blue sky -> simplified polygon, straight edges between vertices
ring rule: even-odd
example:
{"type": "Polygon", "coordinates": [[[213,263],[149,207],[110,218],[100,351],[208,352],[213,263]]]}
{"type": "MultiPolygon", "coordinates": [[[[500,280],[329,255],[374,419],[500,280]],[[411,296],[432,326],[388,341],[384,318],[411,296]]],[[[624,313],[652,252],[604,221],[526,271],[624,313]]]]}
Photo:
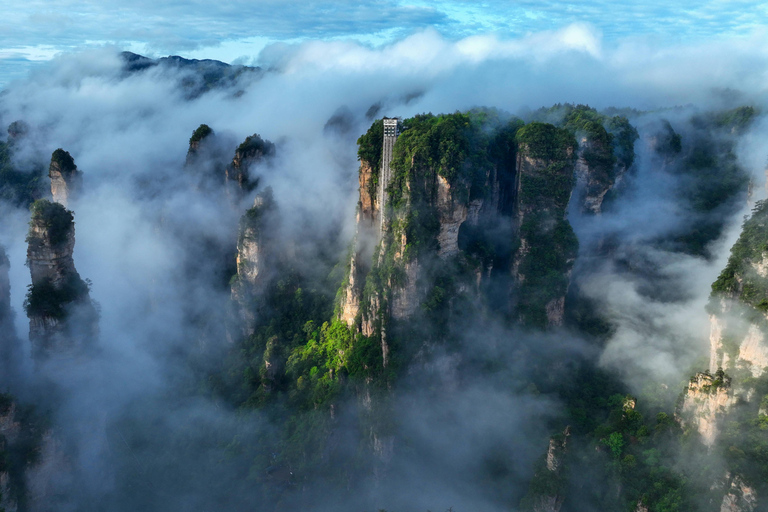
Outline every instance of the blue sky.
{"type": "Polygon", "coordinates": [[[71,0],[30,0],[22,2],[6,2],[0,24],[0,85],[24,75],[33,64],[48,60],[58,53],[105,45],[111,45],[154,56],[176,54],[196,58],[213,58],[231,62],[258,63],[258,53],[269,43],[348,39],[375,46],[385,45],[427,28],[433,28],[448,39],[459,39],[478,34],[492,34],[501,39],[522,37],[528,34],[561,28],[572,23],[586,23],[593,27],[608,45],[627,39],[642,38],[667,40],[671,43],[704,41],[712,37],[740,37],[764,28],[768,19],[768,2],[733,0],[688,1],[678,2],[650,0],[620,4],[612,1],[569,2],[552,0],[482,1],[455,0],[442,2],[387,0],[183,0],[107,0],[93,1],[71,0]]]}

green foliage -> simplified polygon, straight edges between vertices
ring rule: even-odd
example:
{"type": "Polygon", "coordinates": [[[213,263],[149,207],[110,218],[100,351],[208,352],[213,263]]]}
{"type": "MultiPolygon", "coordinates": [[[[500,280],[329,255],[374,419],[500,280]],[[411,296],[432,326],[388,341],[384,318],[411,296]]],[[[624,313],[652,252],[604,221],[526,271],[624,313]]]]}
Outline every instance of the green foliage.
{"type": "Polygon", "coordinates": [[[761,262],[764,253],[768,251],[768,201],[758,201],[753,209],[751,217],[744,220],[739,238],[731,249],[729,258],[726,266],[712,285],[712,296],[738,297],[739,301],[763,311],[768,300],[768,280],[755,272],[751,264],[761,262]]]}
{"type": "MultiPolygon", "coordinates": [[[[73,212],[67,209],[59,203],[52,202],[45,199],[40,199],[31,204],[31,215],[30,226],[43,227],[46,231],[52,247],[56,248],[67,242],[68,238],[74,227],[74,223],[73,212]]],[[[42,242],[30,234],[27,238],[27,242],[33,244],[42,242]]]]}
{"type": "Polygon", "coordinates": [[[77,169],[73,159],[69,152],[66,151],[61,148],[57,148],[52,154],[51,160],[51,164],[57,164],[60,168],[62,172],[67,173],[74,171],[77,169]]]}
{"type": "Polygon", "coordinates": [[[746,195],[750,177],[741,166],[736,155],[734,137],[724,133],[711,116],[698,116],[690,119],[687,124],[685,148],[668,122],[658,135],[657,150],[664,156],[668,172],[675,174],[677,184],[675,190],[679,203],[686,208],[688,224],[674,239],[674,250],[705,257],[711,256],[711,244],[721,236],[726,224],[726,219],[740,208],[746,195]]]}
{"type": "Polygon", "coordinates": [[[759,115],[759,111],[753,106],[741,106],[733,109],[698,115],[693,120],[694,125],[698,127],[712,127],[733,134],[741,134],[752,125],[755,118],[759,115]]]}
{"type": "Polygon", "coordinates": [[[526,216],[520,231],[520,237],[526,241],[529,250],[522,257],[519,267],[519,272],[526,277],[520,286],[518,307],[518,311],[525,325],[543,328],[548,324],[546,306],[553,299],[564,296],[569,282],[568,275],[578,251],[578,241],[568,221],[558,217],[554,219],[545,212],[532,212],[526,216]]]}
{"type": "Polygon", "coordinates": [[[625,443],[624,439],[621,433],[617,432],[614,432],[609,435],[609,437],[603,441],[610,449],[614,459],[619,459],[622,453],[625,443]]]}
{"type": "Polygon", "coordinates": [[[517,131],[517,140],[521,147],[525,149],[527,155],[544,161],[544,167],[538,167],[529,172],[523,172],[519,178],[520,184],[520,195],[521,209],[535,208],[540,209],[553,207],[564,215],[575,181],[575,177],[573,171],[576,143],[570,132],[544,123],[533,122],[524,126],[517,131]]]}
{"type": "Polygon", "coordinates": [[[212,129],[206,124],[201,124],[193,133],[189,140],[189,144],[192,145],[202,140],[208,136],[214,133],[212,129]]]}
{"type": "Polygon", "coordinates": [[[287,375],[296,381],[294,396],[304,406],[314,406],[326,404],[334,397],[338,389],[338,380],[339,372],[346,370],[346,365],[352,346],[353,334],[348,326],[340,320],[333,320],[331,324],[327,322],[323,324],[320,330],[311,332],[312,338],[304,345],[295,348],[288,359],[286,367],[287,375]]]}
{"type": "Polygon", "coordinates": [[[358,159],[369,163],[373,172],[373,176],[377,178],[381,167],[381,163],[383,148],[383,119],[377,119],[371,126],[366,133],[357,139],[358,149],[358,159]]]}
{"type": "Polygon", "coordinates": [[[69,273],[63,283],[58,286],[54,286],[49,279],[28,285],[28,290],[24,304],[24,309],[27,314],[63,320],[69,312],[68,306],[73,303],[81,302],[88,297],[89,289],[88,283],[82,280],[77,273],[69,273]]]}
{"type": "Polygon", "coordinates": [[[634,162],[635,155],[634,150],[634,146],[635,142],[639,137],[637,130],[631,125],[626,117],[615,116],[610,118],[607,123],[607,129],[609,133],[613,135],[614,154],[618,162],[626,168],[629,169],[634,162]]]}
{"type": "Polygon", "coordinates": [[[520,128],[517,132],[517,142],[525,145],[528,151],[528,155],[534,158],[550,161],[564,162],[573,161],[575,154],[576,143],[572,134],[566,130],[559,129],[553,125],[539,122],[532,122],[520,128]]]}
{"type": "Polygon", "coordinates": [[[513,120],[505,125],[498,120],[498,113],[482,110],[477,110],[467,113],[456,113],[437,116],[430,114],[422,114],[403,121],[403,130],[394,148],[392,161],[393,179],[388,191],[392,205],[396,210],[404,205],[404,193],[408,184],[424,182],[429,184],[429,178],[435,173],[447,180],[456,199],[464,203],[474,194],[479,194],[491,165],[489,147],[493,142],[488,128],[493,128],[503,131],[516,131],[520,121],[513,120]]]}
{"type": "Polygon", "coordinates": [[[237,151],[239,153],[245,158],[253,158],[257,156],[265,156],[274,154],[274,145],[272,142],[262,139],[259,134],[254,134],[249,136],[238,146],[237,151]]]}

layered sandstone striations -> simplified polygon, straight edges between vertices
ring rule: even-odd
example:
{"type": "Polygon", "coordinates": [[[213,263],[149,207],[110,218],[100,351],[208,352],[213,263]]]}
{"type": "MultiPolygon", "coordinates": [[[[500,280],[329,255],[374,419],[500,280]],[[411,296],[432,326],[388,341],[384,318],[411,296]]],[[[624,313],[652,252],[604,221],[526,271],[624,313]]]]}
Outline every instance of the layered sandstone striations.
{"type": "Polygon", "coordinates": [[[49,168],[49,175],[51,182],[51,193],[54,201],[66,207],[74,200],[78,197],[82,187],[82,179],[83,173],[77,169],[73,159],[69,153],[60,148],[53,152],[49,168]]]}
{"type": "Polygon", "coordinates": [[[30,321],[30,337],[33,355],[38,358],[44,358],[49,355],[78,352],[93,343],[97,332],[98,315],[89,295],[89,287],[81,278],[74,266],[73,255],[75,236],[73,214],[60,204],[38,199],[33,205],[28,237],[27,263],[30,269],[32,283],[25,302],[25,309],[30,321]]]}

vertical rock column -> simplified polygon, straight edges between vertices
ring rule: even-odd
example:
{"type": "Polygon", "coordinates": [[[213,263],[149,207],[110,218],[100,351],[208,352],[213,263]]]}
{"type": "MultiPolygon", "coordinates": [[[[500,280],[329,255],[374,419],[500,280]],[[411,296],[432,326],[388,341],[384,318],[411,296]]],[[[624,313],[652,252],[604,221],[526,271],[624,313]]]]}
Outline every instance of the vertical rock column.
{"type": "Polygon", "coordinates": [[[74,266],[73,257],[75,238],[73,214],[62,205],[45,200],[39,200],[33,203],[28,238],[27,262],[30,269],[32,283],[25,302],[25,309],[30,321],[30,340],[34,357],[41,359],[55,353],[65,353],[84,348],[96,337],[98,315],[90,299],[88,286],[81,278],[74,266]]]}
{"type": "Polygon", "coordinates": [[[53,201],[67,207],[70,201],[76,199],[80,191],[82,184],[82,172],[78,170],[71,155],[60,148],[53,152],[49,169],[49,176],[51,180],[51,190],[53,201]]]}

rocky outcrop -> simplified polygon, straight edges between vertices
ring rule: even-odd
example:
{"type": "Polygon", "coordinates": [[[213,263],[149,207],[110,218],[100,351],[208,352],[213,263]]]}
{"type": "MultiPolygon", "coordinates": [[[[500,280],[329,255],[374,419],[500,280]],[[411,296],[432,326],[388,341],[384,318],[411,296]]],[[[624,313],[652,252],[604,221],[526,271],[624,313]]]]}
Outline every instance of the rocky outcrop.
{"type": "Polygon", "coordinates": [[[253,304],[254,299],[262,289],[273,254],[270,250],[270,242],[276,218],[276,208],[271,189],[267,189],[255,197],[253,206],[244,214],[240,221],[236,258],[237,272],[231,283],[231,294],[239,313],[244,335],[251,334],[255,319],[253,304]]]}
{"type": "Polygon", "coordinates": [[[569,223],[565,218],[575,180],[574,173],[575,141],[568,131],[540,123],[530,123],[518,131],[518,141],[516,185],[516,224],[519,240],[517,249],[512,258],[511,271],[516,285],[512,294],[517,296],[515,308],[522,323],[543,328],[562,325],[564,316],[564,300],[570,281],[570,273],[578,250],[578,242],[569,223]]]}
{"type": "Polygon", "coordinates": [[[567,471],[568,439],[570,435],[570,427],[566,427],[562,434],[550,438],[548,449],[543,462],[536,471],[530,485],[529,491],[521,503],[521,510],[536,512],[559,512],[565,500],[565,484],[567,480],[567,471]]]}
{"type": "Polygon", "coordinates": [[[349,267],[347,281],[343,283],[342,288],[339,306],[339,315],[340,319],[350,326],[355,324],[360,307],[360,300],[362,291],[359,282],[361,278],[358,273],[358,261],[357,241],[356,239],[352,246],[355,248],[349,258],[349,267]]]}
{"type": "Polygon", "coordinates": [[[69,153],[60,148],[53,152],[49,168],[49,175],[51,182],[51,192],[54,202],[59,203],[65,207],[72,201],[76,199],[80,192],[82,187],[82,177],[83,173],[77,169],[73,159],[69,153]]]}
{"type": "Polygon", "coordinates": [[[248,170],[253,166],[265,161],[275,154],[275,145],[269,141],[262,139],[257,133],[246,138],[242,144],[236,150],[233,160],[225,169],[225,184],[228,192],[237,199],[246,193],[253,191],[258,184],[258,179],[251,177],[248,170]]]}
{"type": "Polygon", "coordinates": [[[349,256],[347,279],[343,283],[339,301],[339,316],[347,325],[354,326],[360,310],[360,303],[367,273],[370,269],[374,246],[379,242],[379,227],[380,223],[377,187],[377,180],[378,176],[374,176],[373,164],[361,158],[358,176],[359,180],[359,198],[356,219],[356,231],[349,256]]]}
{"type": "Polygon", "coordinates": [[[201,146],[209,137],[213,138],[214,134],[213,130],[206,124],[201,124],[193,133],[189,140],[189,147],[187,152],[185,165],[190,166],[195,164],[200,156],[201,146]]]}
{"type": "Polygon", "coordinates": [[[747,369],[756,377],[762,376],[768,366],[768,340],[765,327],[768,322],[768,260],[765,249],[768,239],[768,206],[763,200],[755,203],[752,217],[745,222],[742,233],[733,247],[726,267],[712,286],[712,295],[709,306],[710,314],[710,372],[716,367],[727,369],[747,369]]]}
{"type": "Polygon", "coordinates": [[[379,219],[380,206],[378,200],[379,195],[376,192],[378,181],[378,176],[374,176],[373,168],[371,163],[365,160],[361,160],[358,177],[359,179],[359,193],[358,216],[357,220],[359,224],[363,224],[372,227],[378,225],[379,219]]]}
{"type": "Polygon", "coordinates": [[[679,421],[685,426],[690,425],[698,431],[702,438],[703,443],[709,447],[713,446],[717,438],[720,421],[736,401],[731,386],[731,379],[720,369],[714,376],[708,373],[698,373],[690,379],[678,416],[679,421]]]}
{"type": "Polygon", "coordinates": [[[752,512],[756,509],[758,502],[757,495],[753,487],[748,485],[737,475],[731,479],[730,486],[721,503],[720,512],[752,512]]]}
{"type": "MultiPolygon", "coordinates": [[[[438,255],[443,258],[447,258],[455,255],[459,252],[458,239],[459,230],[463,222],[467,221],[468,213],[468,205],[456,200],[453,195],[451,186],[445,178],[437,175],[437,209],[439,216],[439,232],[437,236],[439,248],[438,255]]],[[[474,207],[479,211],[481,203],[477,203],[474,207]]]]}
{"type": "Polygon", "coordinates": [[[30,269],[32,284],[25,303],[25,308],[30,321],[30,338],[34,357],[43,358],[53,354],[70,354],[81,350],[94,343],[98,327],[98,314],[90,298],[88,284],[82,280],[75,268],[73,258],[75,239],[73,214],[60,204],[38,199],[33,205],[28,238],[27,262],[30,269]]]}
{"type": "Polygon", "coordinates": [[[619,163],[614,162],[612,147],[603,140],[582,136],[579,141],[579,145],[575,167],[576,175],[582,187],[581,207],[583,211],[595,214],[601,214],[603,201],[606,195],[626,173],[626,168],[619,163]]]}

